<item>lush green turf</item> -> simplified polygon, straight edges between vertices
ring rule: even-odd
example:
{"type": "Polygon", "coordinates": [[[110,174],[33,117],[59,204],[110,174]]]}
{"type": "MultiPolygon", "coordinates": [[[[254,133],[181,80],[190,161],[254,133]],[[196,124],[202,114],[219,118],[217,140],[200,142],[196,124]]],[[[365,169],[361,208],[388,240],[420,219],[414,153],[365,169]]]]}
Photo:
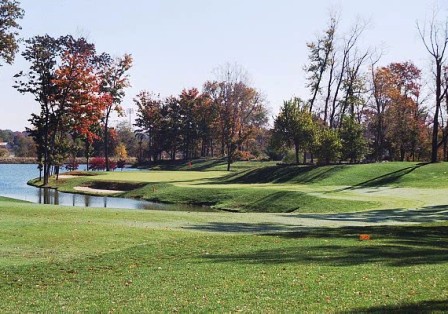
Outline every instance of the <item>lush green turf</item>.
{"type": "Polygon", "coordinates": [[[234,170],[230,172],[222,171],[225,164],[222,160],[202,160],[193,162],[191,168],[187,163],[163,164],[162,167],[170,170],[159,170],[124,172],[99,173],[95,176],[80,177],[51,181],[50,185],[58,188],[62,191],[73,192],[75,186],[85,186],[116,189],[126,192],[116,196],[134,197],[154,201],[172,203],[185,203],[197,205],[209,205],[219,209],[255,212],[311,212],[315,213],[330,212],[349,212],[373,209],[418,208],[435,205],[442,205],[448,203],[448,194],[442,190],[448,188],[448,163],[427,164],[390,162],[378,164],[316,166],[288,166],[276,165],[271,162],[238,162],[234,164],[234,170]]]}
{"type": "Polygon", "coordinates": [[[14,313],[33,312],[235,312],[339,312],[412,311],[417,312],[447,309],[448,283],[446,276],[448,269],[448,224],[437,224],[407,227],[374,227],[331,229],[297,229],[292,233],[285,223],[285,233],[253,235],[249,226],[256,227],[259,223],[259,214],[248,214],[244,224],[233,220],[234,213],[177,213],[71,208],[35,205],[0,200],[0,312],[14,313]],[[372,234],[372,241],[357,241],[360,232],[372,234]],[[218,230],[240,230],[237,234],[222,233],[218,230]]]}
{"type": "Polygon", "coordinates": [[[413,187],[444,188],[448,187],[448,164],[444,163],[429,164],[405,162],[389,162],[383,163],[352,165],[308,166],[274,166],[260,167],[229,175],[226,181],[229,183],[288,183],[314,185],[329,186],[349,186],[354,188],[386,186],[405,187],[413,187]]]}

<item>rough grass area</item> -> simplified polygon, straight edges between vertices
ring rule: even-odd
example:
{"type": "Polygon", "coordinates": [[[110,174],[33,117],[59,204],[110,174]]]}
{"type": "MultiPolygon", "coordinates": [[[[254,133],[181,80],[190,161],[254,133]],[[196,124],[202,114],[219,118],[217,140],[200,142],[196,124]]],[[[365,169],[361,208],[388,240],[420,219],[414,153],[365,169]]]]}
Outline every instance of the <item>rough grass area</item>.
{"type": "Polygon", "coordinates": [[[52,312],[198,312],[343,313],[412,312],[417,313],[444,312],[448,306],[448,282],[445,277],[448,270],[448,223],[408,226],[311,229],[298,226],[291,233],[286,220],[277,226],[279,233],[252,234],[259,225],[260,214],[245,214],[244,226],[234,219],[234,213],[176,213],[73,208],[35,205],[0,200],[0,313],[52,312]],[[358,241],[359,233],[370,233],[372,241],[358,241]],[[221,232],[225,230],[241,230],[237,233],[221,232]]]}

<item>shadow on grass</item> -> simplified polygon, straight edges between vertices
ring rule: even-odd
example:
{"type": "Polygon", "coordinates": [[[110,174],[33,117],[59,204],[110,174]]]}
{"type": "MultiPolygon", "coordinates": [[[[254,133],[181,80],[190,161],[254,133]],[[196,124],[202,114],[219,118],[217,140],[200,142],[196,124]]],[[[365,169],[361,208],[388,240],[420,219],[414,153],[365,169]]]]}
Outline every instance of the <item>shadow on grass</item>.
{"type": "MultiPolygon", "coordinates": [[[[204,258],[219,263],[264,264],[276,264],[293,263],[306,265],[347,266],[370,264],[381,264],[392,267],[448,263],[448,229],[446,225],[421,227],[415,226],[392,226],[352,228],[333,228],[307,229],[303,228],[299,231],[278,233],[269,233],[264,234],[297,241],[280,242],[277,248],[232,254],[220,254],[208,255],[204,258]],[[372,241],[358,241],[359,233],[367,233],[372,235],[372,241]]],[[[275,225],[259,225],[258,228],[275,229],[275,225]]],[[[253,226],[245,226],[247,231],[255,230],[253,226]]],[[[230,226],[220,226],[228,231],[230,226]]]]}
{"type": "MultiPolygon", "coordinates": [[[[311,226],[328,225],[328,222],[335,222],[334,226],[344,227],[344,221],[346,226],[358,224],[358,228],[366,229],[377,228],[394,228],[398,230],[399,226],[381,227],[381,225],[406,224],[414,223],[418,224],[423,223],[432,223],[448,221],[448,205],[442,205],[440,206],[429,206],[417,210],[397,209],[337,214],[286,214],[278,214],[279,216],[288,218],[288,223],[272,223],[268,222],[262,223],[230,223],[212,222],[207,224],[193,225],[188,226],[187,229],[191,229],[212,232],[258,233],[268,233],[281,232],[282,234],[292,232],[299,232],[299,234],[306,234],[306,230],[313,228],[311,226]],[[359,224],[364,224],[367,226],[359,226],[359,224]]],[[[409,227],[419,231],[422,227],[416,226],[409,227]]],[[[327,233],[331,235],[334,231],[327,231],[332,229],[325,229],[327,233]]],[[[336,230],[348,230],[346,229],[333,229],[336,230]]],[[[365,233],[360,229],[359,233],[365,233]]]]}
{"type": "Polygon", "coordinates": [[[428,164],[429,163],[419,163],[419,164],[388,173],[374,178],[360,183],[347,188],[342,189],[338,191],[353,190],[363,188],[383,186],[389,185],[398,181],[404,176],[414,171],[419,168],[428,164]]]}
{"type": "Polygon", "coordinates": [[[404,223],[428,223],[440,221],[448,221],[448,205],[439,205],[437,206],[429,206],[414,210],[404,209],[376,210],[371,211],[350,213],[332,214],[301,214],[293,215],[293,217],[298,218],[340,222],[352,222],[373,224],[374,223],[383,224],[395,222],[404,223]]]}
{"type": "Polygon", "coordinates": [[[338,312],[341,314],[354,314],[363,313],[367,314],[376,313],[386,313],[390,314],[409,313],[422,314],[437,313],[446,313],[448,310],[448,300],[433,300],[429,301],[423,301],[416,303],[407,303],[396,305],[386,305],[377,307],[365,308],[360,308],[350,311],[338,312]]]}
{"type": "Polygon", "coordinates": [[[184,171],[188,170],[197,171],[213,171],[215,167],[222,166],[226,165],[226,159],[213,159],[209,160],[203,159],[196,159],[191,161],[179,160],[174,161],[170,160],[161,160],[156,163],[146,164],[142,164],[142,168],[148,168],[154,170],[162,170],[169,171],[180,170],[184,171]]]}
{"type": "Polygon", "coordinates": [[[220,179],[228,183],[284,183],[288,182],[295,183],[311,183],[318,182],[329,177],[335,173],[341,171],[344,167],[344,165],[332,166],[309,166],[299,165],[295,166],[283,165],[279,165],[275,166],[271,166],[248,170],[242,173],[232,174],[220,179]]]}

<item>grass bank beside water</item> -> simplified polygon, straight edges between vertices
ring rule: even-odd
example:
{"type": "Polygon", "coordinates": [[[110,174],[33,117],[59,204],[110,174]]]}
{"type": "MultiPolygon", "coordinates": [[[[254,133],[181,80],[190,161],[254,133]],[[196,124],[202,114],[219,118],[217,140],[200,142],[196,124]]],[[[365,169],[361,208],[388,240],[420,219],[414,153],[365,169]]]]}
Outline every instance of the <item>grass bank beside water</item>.
{"type": "Polygon", "coordinates": [[[212,206],[217,209],[221,209],[245,212],[261,212],[330,213],[355,212],[376,209],[419,208],[448,203],[448,193],[444,193],[443,189],[448,189],[448,165],[444,163],[432,164],[410,163],[389,163],[356,165],[306,166],[286,166],[260,162],[238,162],[233,164],[233,172],[224,171],[225,163],[219,160],[205,160],[191,163],[163,164],[147,171],[98,173],[94,176],[55,180],[51,180],[50,186],[66,192],[76,192],[74,186],[94,186],[108,187],[120,190],[120,184],[124,193],[114,195],[162,202],[212,206]]]}

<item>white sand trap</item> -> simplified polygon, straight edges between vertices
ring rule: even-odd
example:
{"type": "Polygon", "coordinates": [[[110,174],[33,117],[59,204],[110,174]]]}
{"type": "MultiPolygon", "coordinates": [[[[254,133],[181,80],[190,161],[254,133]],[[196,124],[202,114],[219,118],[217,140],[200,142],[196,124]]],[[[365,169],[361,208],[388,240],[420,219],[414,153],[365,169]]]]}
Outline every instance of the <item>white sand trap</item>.
{"type": "Polygon", "coordinates": [[[62,174],[57,177],[60,179],[67,179],[71,178],[80,177],[78,174],[77,176],[73,175],[62,174]]]}
{"type": "Polygon", "coordinates": [[[75,190],[85,192],[100,194],[109,194],[122,193],[125,191],[116,190],[98,189],[87,187],[78,186],[73,188],[75,190]]]}

